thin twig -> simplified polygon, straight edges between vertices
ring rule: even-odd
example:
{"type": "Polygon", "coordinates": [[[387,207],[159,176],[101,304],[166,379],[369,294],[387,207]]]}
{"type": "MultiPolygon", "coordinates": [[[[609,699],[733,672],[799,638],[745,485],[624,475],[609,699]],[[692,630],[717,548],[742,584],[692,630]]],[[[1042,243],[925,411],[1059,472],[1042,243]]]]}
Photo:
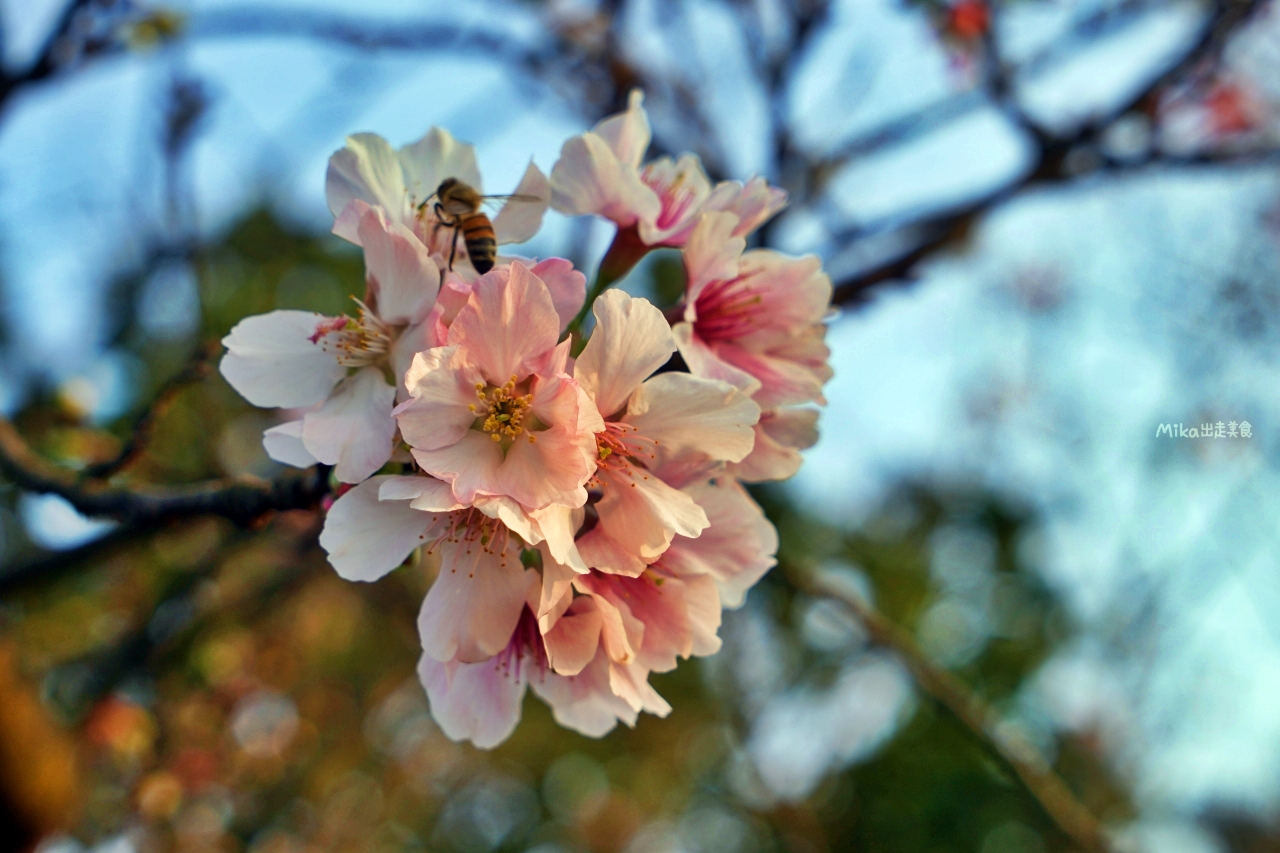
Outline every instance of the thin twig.
{"type": "Polygon", "coordinates": [[[816,572],[800,585],[808,591],[834,599],[847,606],[863,624],[874,642],[897,653],[922,689],[949,711],[970,731],[989,745],[1063,832],[1087,853],[1106,853],[1112,848],[1098,821],[1073,793],[1033,745],[1003,723],[1000,715],[958,678],[946,670],[929,662],[910,634],[883,615],[854,590],[825,575],[816,572]]]}
{"type": "Polygon", "coordinates": [[[164,382],[151,403],[136,419],[129,432],[129,436],[114,458],[88,465],[82,473],[82,479],[106,479],[127,468],[144,452],[150,440],[156,422],[164,413],[173,401],[188,385],[205,377],[208,373],[210,360],[221,347],[215,343],[201,346],[194,351],[183,369],[164,382]]]}

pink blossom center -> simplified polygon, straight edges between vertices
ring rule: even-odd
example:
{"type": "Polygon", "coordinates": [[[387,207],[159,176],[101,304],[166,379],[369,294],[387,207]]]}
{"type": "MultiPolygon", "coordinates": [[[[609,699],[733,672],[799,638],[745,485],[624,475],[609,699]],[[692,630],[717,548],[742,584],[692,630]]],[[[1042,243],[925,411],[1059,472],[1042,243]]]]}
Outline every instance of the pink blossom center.
{"type": "Polygon", "coordinates": [[[694,325],[699,337],[706,341],[740,339],[763,324],[763,297],[740,278],[725,282],[714,282],[706,287],[696,301],[697,318],[694,325]]]}
{"type": "Polygon", "coordinates": [[[658,441],[639,434],[637,427],[621,422],[607,422],[605,430],[596,434],[597,450],[597,472],[588,486],[601,489],[605,483],[600,477],[600,472],[610,472],[634,477],[636,470],[647,471],[647,461],[655,460],[658,441]]]}
{"type": "Polygon", "coordinates": [[[473,548],[479,548],[488,554],[506,559],[519,559],[520,540],[512,536],[503,523],[485,515],[473,507],[446,513],[433,513],[431,517],[433,530],[439,531],[435,538],[426,543],[426,552],[430,553],[443,543],[462,546],[469,555],[473,548]]]}
{"type": "Polygon", "coordinates": [[[519,680],[523,676],[530,679],[542,676],[548,670],[548,661],[542,636],[535,616],[527,604],[523,609],[509,644],[490,661],[496,670],[505,677],[519,680]]]}
{"type": "Polygon", "coordinates": [[[657,194],[662,204],[662,209],[654,224],[658,229],[667,230],[685,221],[691,213],[698,200],[696,190],[686,182],[684,172],[677,173],[672,180],[666,182],[654,177],[652,167],[645,167],[640,179],[657,194]]]}

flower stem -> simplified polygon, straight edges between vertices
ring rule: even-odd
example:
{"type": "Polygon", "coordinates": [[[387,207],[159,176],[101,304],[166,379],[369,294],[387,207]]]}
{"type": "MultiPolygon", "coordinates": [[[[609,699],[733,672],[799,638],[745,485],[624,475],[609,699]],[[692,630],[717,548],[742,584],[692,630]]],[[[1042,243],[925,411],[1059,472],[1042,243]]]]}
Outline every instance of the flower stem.
{"type": "Polygon", "coordinates": [[[581,309],[565,330],[573,339],[572,353],[576,357],[585,345],[582,335],[582,327],[596,299],[612,285],[625,277],[652,248],[640,239],[637,227],[633,225],[627,228],[620,228],[600,264],[595,281],[587,294],[581,309]]]}
{"type": "Polygon", "coordinates": [[[952,673],[928,661],[909,633],[877,610],[855,590],[822,573],[813,573],[798,584],[806,591],[834,599],[847,606],[862,623],[874,642],[897,653],[920,687],[990,747],[1059,828],[1087,853],[1107,853],[1111,847],[1097,819],[1079,800],[1033,745],[1009,726],[1003,725],[999,714],[952,673]]]}

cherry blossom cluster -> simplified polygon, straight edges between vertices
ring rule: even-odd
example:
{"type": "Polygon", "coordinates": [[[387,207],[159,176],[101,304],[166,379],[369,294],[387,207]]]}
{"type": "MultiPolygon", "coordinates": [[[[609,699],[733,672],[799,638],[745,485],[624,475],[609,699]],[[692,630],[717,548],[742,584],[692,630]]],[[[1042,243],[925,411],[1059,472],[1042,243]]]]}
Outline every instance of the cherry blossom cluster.
{"type": "Polygon", "coordinates": [[[548,703],[559,723],[593,737],[670,707],[648,682],[650,673],[672,670],[680,658],[717,652],[719,621],[775,563],[777,533],[741,483],[789,478],[801,464],[800,450],[816,441],[816,407],[830,373],[823,323],[832,289],[817,260],[746,248],[746,237],[782,207],[786,196],[760,179],[712,184],[694,155],[643,162],[651,134],[639,92],[624,111],[566,142],[549,178],[532,165],[492,222],[498,244],[522,243],[539,231],[546,209],[610,219],[619,229],[592,288],[593,331],[581,335],[587,279],[565,259],[532,260],[500,254],[491,270],[477,274],[454,218],[436,204],[436,189],[448,177],[483,192],[474,150],[438,128],[398,151],[376,134],[356,134],[330,159],[326,189],[337,235],[363,248],[367,289],[348,316],[331,317],[286,309],[244,319],[224,339],[223,377],[252,404],[289,410],[263,437],[270,457],[293,466],[330,465],[340,486],[319,539],[339,575],[353,581],[376,581],[420,552],[439,568],[420,610],[421,676],[435,718],[448,737],[492,748],[514,731],[527,688],[548,703]],[[647,300],[606,288],[657,246],[680,249],[688,282],[683,302],[665,313],[647,300]]]}

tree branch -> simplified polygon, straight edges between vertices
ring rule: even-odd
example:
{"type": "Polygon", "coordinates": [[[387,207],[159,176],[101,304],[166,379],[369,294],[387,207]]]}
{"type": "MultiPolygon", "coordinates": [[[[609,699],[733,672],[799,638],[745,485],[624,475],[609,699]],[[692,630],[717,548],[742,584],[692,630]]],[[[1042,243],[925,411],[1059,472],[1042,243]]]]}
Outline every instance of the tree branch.
{"type": "Polygon", "coordinates": [[[127,526],[149,526],[180,518],[202,515],[217,515],[243,526],[270,512],[314,507],[329,491],[328,466],[317,466],[299,475],[290,475],[268,482],[245,480],[220,480],[173,488],[151,487],[120,488],[107,486],[99,481],[83,481],[75,473],[41,457],[32,450],[9,421],[0,418],[0,473],[21,489],[37,493],[54,494],[66,500],[83,516],[115,518],[127,526]]]}
{"type": "Polygon", "coordinates": [[[831,598],[845,605],[863,624],[874,642],[897,653],[920,687],[975,735],[987,744],[1062,831],[1087,853],[1107,853],[1112,847],[1098,821],[1077,798],[1032,744],[1004,724],[999,714],[950,672],[929,662],[910,634],[887,618],[872,606],[856,591],[823,574],[813,573],[798,585],[806,591],[831,598]]]}
{"type": "Polygon", "coordinates": [[[72,31],[80,15],[88,9],[94,0],[71,0],[64,8],[52,27],[49,35],[37,54],[35,61],[23,71],[16,73],[0,72],[0,104],[4,103],[17,89],[26,84],[44,80],[54,75],[63,64],[64,57],[60,57],[59,53],[69,50],[72,31]]]}

